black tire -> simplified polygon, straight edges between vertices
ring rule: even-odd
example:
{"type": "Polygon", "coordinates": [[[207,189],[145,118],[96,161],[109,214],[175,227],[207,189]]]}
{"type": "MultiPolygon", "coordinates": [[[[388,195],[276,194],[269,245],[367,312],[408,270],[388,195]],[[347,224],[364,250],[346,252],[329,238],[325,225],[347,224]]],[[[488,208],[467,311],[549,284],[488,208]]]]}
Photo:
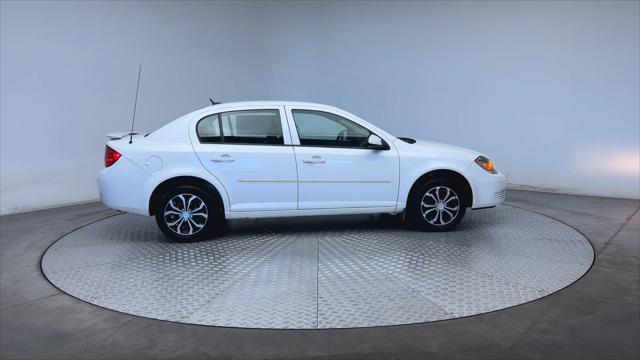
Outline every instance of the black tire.
{"type": "Polygon", "coordinates": [[[446,179],[437,178],[428,181],[419,186],[408,201],[407,208],[407,220],[412,224],[424,231],[447,231],[456,227],[460,222],[464,216],[469,199],[465,199],[465,194],[462,187],[455,183],[446,179]]]}
{"type": "Polygon", "coordinates": [[[164,193],[156,205],[155,213],[155,217],[157,224],[160,229],[168,238],[180,242],[191,242],[205,240],[221,233],[224,228],[224,217],[217,199],[207,192],[195,186],[177,186],[164,193]],[[189,206],[188,215],[184,215],[185,204],[189,206]]]}

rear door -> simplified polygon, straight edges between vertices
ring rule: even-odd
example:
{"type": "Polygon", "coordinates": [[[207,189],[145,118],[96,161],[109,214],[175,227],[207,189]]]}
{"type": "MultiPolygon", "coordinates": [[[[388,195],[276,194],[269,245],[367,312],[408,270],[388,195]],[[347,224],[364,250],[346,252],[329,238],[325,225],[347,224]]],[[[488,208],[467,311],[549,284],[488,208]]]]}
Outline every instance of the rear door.
{"type": "Polygon", "coordinates": [[[397,204],[399,172],[399,157],[392,143],[386,150],[366,149],[367,138],[374,132],[352,119],[347,118],[348,114],[340,114],[321,108],[306,107],[302,108],[286,106],[296,156],[299,184],[298,189],[299,209],[381,208],[388,208],[392,212],[397,204]]]}
{"type": "Polygon", "coordinates": [[[250,211],[293,210],[297,208],[297,177],[294,153],[283,106],[271,106],[257,107],[246,107],[228,108],[203,117],[195,122],[195,137],[192,141],[195,152],[206,169],[220,180],[229,196],[231,211],[250,211]]]}

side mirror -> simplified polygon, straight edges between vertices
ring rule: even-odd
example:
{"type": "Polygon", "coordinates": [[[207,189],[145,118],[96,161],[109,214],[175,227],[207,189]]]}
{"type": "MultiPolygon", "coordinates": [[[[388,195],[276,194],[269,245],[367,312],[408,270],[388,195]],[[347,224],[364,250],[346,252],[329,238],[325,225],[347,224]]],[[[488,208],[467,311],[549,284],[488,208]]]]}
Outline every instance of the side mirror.
{"type": "Polygon", "coordinates": [[[370,148],[377,149],[381,149],[385,148],[383,140],[375,134],[371,134],[368,138],[368,144],[370,148]]]}

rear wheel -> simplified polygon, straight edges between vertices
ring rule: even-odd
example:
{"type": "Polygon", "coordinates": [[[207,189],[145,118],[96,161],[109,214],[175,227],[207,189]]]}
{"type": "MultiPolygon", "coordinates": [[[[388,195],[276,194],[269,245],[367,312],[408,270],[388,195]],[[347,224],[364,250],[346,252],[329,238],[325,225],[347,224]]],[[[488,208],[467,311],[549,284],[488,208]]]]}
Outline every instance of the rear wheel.
{"type": "Polygon", "coordinates": [[[196,187],[190,186],[178,186],[165,193],[160,202],[158,202],[155,214],[156,221],[161,231],[168,237],[177,241],[186,242],[202,240],[210,238],[222,229],[223,225],[223,217],[219,210],[219,206],[208,193],[196,187]]]}
{"type": "Polygon", "coordinates": [[[464,198],[462,188],[456,184],[445,179],[433,179],[420,186],[410,199],[408,216],[412,222],[422,229],[428,231],[447,231],[457,226],[464,216],[466,209],[467,199],[464,198]]]}

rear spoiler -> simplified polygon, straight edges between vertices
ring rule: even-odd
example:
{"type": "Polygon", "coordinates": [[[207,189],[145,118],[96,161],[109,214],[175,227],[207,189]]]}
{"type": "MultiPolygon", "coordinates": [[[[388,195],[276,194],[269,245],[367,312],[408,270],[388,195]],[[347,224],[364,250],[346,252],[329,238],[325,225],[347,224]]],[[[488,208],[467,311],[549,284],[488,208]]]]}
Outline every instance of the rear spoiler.
{"type": "Polygon", "coordinates": [[[141,133],[133,132],[113,132],[105,134],[107,135],[108,140],[118,140],[128,136],[137,135],[141,133]]]}

